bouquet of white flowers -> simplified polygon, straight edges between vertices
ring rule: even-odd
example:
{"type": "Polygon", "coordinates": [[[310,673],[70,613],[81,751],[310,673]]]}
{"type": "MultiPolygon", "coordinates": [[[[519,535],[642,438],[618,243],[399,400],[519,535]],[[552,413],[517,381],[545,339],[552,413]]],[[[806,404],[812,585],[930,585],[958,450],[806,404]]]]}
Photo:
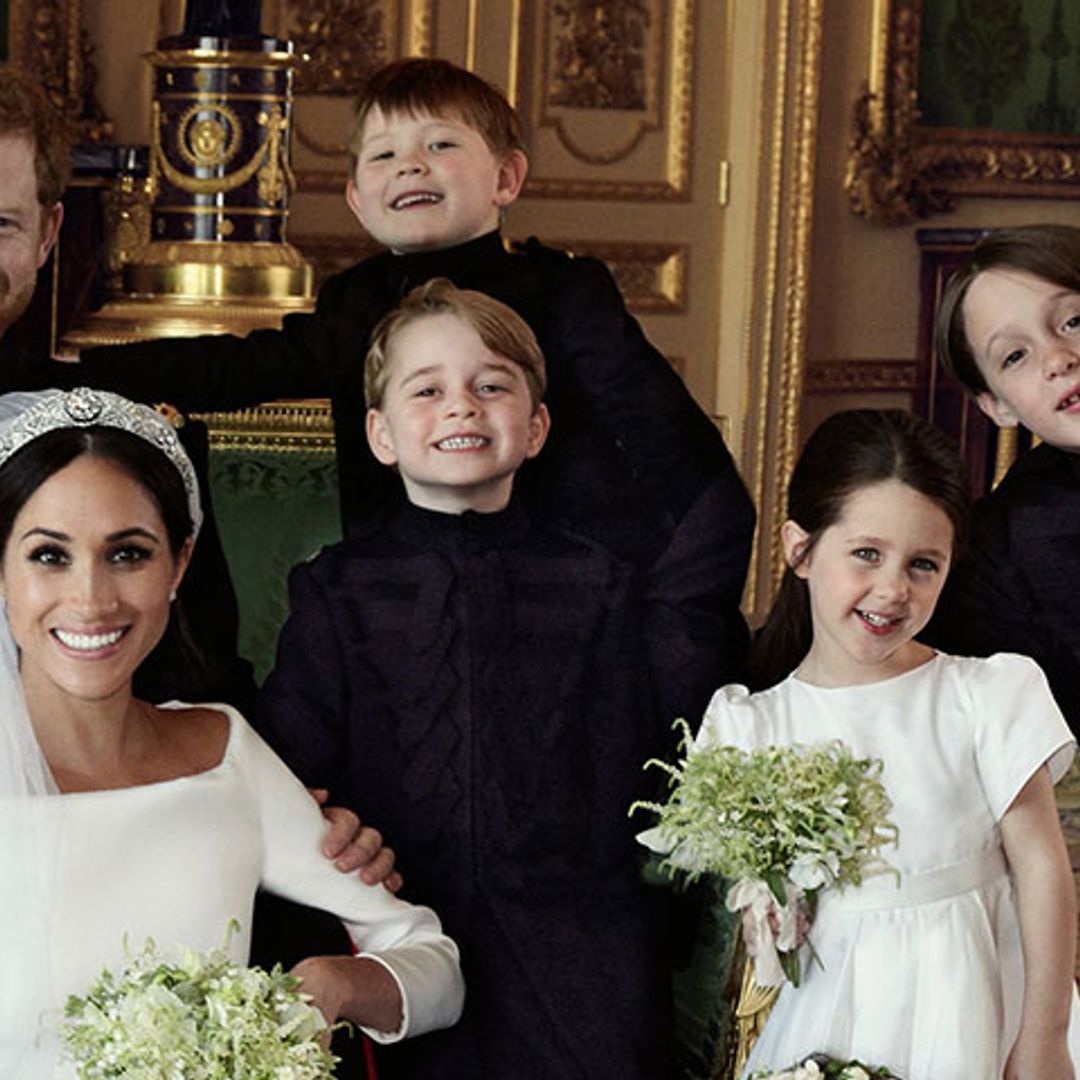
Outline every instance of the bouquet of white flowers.
{"type": "Polygon", "coordinates": [[[820,1055],[815,1055],[803,1062],[781,1071],[754,1072],[749,1080],[898,1080],[887,1069],[866,1066],[857,1061],[841,1061],[820,1055]]]}
{"type": "Polygon", "coordinates": [[[638,837],[651,849],[665,854],[664,865],[687,872],[691,879],[713,872],[733,881],[725,900],[730,911],[743,911],[744,938],[755,963],[755,981],[761,986],[778,986],[787,978],[798,986],[800,971],[797,948],[813,910],[819,888],[858,885],[869,875],[892,869],[880,854],[882,847],[896,841],[897,831],[887,818],[892,806],[880,778],[882,762],[857,758],[839,741],[814,746],[769,747],[748,752],[727,745],[692,749],[690,728],[680,719],[685,757],[678,765],[649,761],[669,773],[673,790],[666,803],[638,802],[631,808],[655,811],[659,824],[638,837]]]}
{"type": "Polygon", "coordinates": [[[276,966],[271,972],[234,965],[222,948],[203,955],[185,949],[178,963],[167,963],[151,940],[118,977],[106,969],[85,996],[69,996],[63,1037],[80,1080],[235,1080],[328,1080],[338,1059],[322,1046],[318,1038],[328,1027],[322,1016],[296,988],[299,981],[276,966]]]}

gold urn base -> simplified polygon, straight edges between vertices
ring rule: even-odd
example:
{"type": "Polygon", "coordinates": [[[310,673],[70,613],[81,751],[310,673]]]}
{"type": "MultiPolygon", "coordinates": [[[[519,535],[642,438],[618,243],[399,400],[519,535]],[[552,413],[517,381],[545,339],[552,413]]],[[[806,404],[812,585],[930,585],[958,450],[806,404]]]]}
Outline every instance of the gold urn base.
{"type": "Polygon", "coordinates": [[[84,348],[157,338],[229,333],[242,336],[257,328],[279,328],[284,315],[314,310],[312,266],[289,244],[234,244],[183,242],[179,243],[151,243],[139,252],[138,259],[123,266],[121,291],[99,310],[86,316],[80,326],[65,333],[61,343],[61,353],[77,352],[84,348]]]}
{"type": "Polygon", "coordinates": [[[242,337],[253,329],[280,328],[283,317],[289,313],[311,311],[314,305],[310,299],[306,301],[265,303],[165,297],[140,297],[107,302],[101,309],[86,316],[80,326],[65,333],[60,344],[60,355],[69,355],[91,347],[122,344],[158,338],[198,336],[204,334],[232,334],[242,337]]]}

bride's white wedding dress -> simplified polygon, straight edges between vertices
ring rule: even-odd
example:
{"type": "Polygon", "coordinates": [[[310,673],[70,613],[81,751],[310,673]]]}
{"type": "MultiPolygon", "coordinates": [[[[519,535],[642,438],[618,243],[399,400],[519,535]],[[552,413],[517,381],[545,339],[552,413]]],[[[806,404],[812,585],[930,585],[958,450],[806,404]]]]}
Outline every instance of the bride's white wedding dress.
{"type": "MultiPolygon", "coordinates": [[[[402,1027],[395,1033],[368,1032],[377,1040],[390,1041],[454,1023],[464,998],[456,948],[431,910],[401,902],[380,886],[365,886],[355,874],[342,874],[319,852],[326,825],[313,799],[239,714],[225,706],[213,705],[230,716],[230,733],[221,763],[204,773],[134,788],[48,796],[34,800],[34,815],[42,815],[40,868],[51,885],[52,911],[47,914],[49,954],[0,977],[21,979],[31,990],[47,981],[50,1007],[40,1016],[37,1031],[0,1015],[0,1063],[21,1054],[19,1078],[73,1077],[73,1069],[60,1058],[58,1035],[68,994],[85,992],[105,966],[119,970],[150,936],[164,952],[180,945],[203,951],[223,945],[230,919],[240,924],[229,943],[229,953],[239,961],[247,960],[254,895],[260,885],[286,898],[331,912],[341,917],[359,951],[380,961],[398,981],[405,1006],[402,1027]]],[[[19,881],[6,880],[0,888],[0,918],[4,907],[3,892],[21,887],[19,881]]],[[[3,841],[8,832],[0,829],[0,865],[4,865],[3,841]]]]}

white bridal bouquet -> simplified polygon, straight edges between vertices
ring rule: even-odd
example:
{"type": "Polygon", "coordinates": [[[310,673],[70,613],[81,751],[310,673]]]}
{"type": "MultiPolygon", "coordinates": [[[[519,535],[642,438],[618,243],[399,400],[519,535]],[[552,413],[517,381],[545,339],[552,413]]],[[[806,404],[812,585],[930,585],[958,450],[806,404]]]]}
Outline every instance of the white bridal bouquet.
{"type": "Polygon", "coordinates": [[[897,1080],[894,1076],[885,1069],[866,1066],[857,1061],[840,1061],[820,1055],[816,1055],[788,1069],[776,1071],[755,1072],[749,1080],[897,1080]]]}
{"type": "Polygon", "coordinates": [[[84,997],[69,996],[63,1038],[80,1080],[119,1078],[140,1080],[328,1080],[337,1060],[318,1040],[328,1027],[323,1017],[296,988],[299,981],[276,966],[271,972],[235,965],[222,948],[203,955],[185,949],[178,963],[166,962],[151,940],[119,976],[106,969],[84,997]]]}
{"type": "Polygon", "coordinates": [[[893,870],[879,852],[897,839],[897,830],[887,819],[892,806],[881,780],[882,762],[874,759],[858,759],[839,740],[815,746],[769,747],[748,752],[727,745],[693,749],[689,727],[681,719],[683,759],[677,766],[655,760],[648,762],[668,772],[673,790],[666,803],[638,802],[630,809],[648,809],[658,814],[658,825],[638,837],[650,848],[666,855],[662,865],[687,872],[691,879],[712,872],[734,882],[725,897],[728,910],[742,912],[747,951],[754,957],[755,980],[761,987],[778,986],[787,978],[798,986],[800,971],[797,949],[812,916],[819,888],[859,885],[869,875],[893,870]]]}

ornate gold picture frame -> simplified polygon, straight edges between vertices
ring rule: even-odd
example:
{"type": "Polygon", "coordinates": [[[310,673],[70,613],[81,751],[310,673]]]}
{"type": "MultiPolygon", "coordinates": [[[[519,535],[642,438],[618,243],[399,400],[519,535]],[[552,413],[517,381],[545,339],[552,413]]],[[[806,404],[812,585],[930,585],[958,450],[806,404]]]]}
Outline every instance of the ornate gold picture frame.
{"type": "Polygon", "coordinates": [[[951,208],[959,194],[1036,197],[1080,197],[1080,135],[1011,133],[992,130],[926,127],[919,122],[918,77],[923,8],[922,0],[874,0],[870,72],[865,89],[855,104],[845,186],[854,212],[880,224],[901,224],[951,208]]]}
{"type": "Polygon", "coordinates": [[[81,0],[7,0],[8,35],[8,60],[38,77],[55,105],[77,125],[79,140],[89,142],[102,142],[112,137],[112,125],[105,117],[94,95],[95,72],[91,47],[81,25],[81,0]]]}

